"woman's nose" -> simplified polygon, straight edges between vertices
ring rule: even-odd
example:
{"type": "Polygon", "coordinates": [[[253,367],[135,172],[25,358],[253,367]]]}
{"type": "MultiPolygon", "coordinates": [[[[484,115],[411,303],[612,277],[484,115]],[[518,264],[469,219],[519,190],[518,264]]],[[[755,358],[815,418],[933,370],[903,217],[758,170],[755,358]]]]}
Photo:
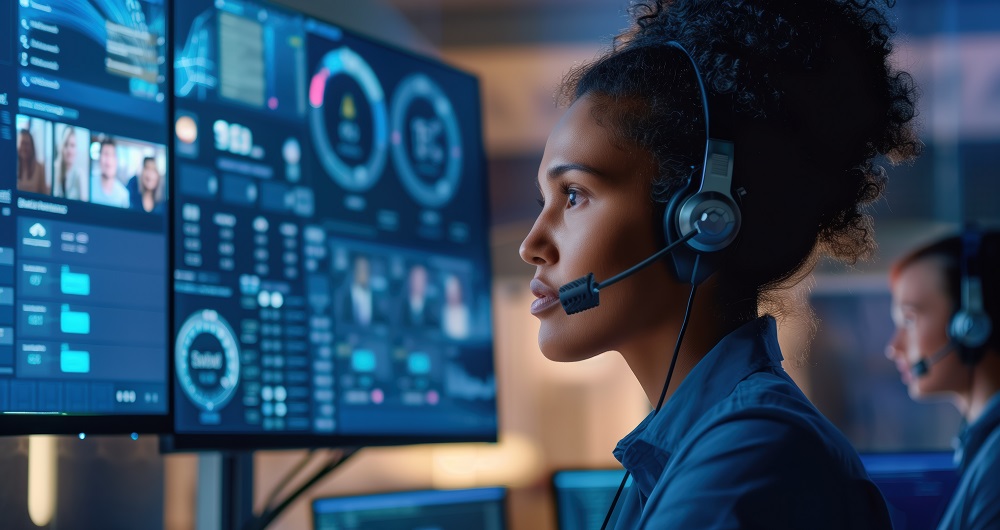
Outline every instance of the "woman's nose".
{"type": "Polygon", "coordinates": [[[538,265],[552,264],[556,260],[557,252],[548,235],[548,233],[543,224],[540,215],[519,247],[519,255],[523,261],[530,265],[540,266],[538,265]]]}

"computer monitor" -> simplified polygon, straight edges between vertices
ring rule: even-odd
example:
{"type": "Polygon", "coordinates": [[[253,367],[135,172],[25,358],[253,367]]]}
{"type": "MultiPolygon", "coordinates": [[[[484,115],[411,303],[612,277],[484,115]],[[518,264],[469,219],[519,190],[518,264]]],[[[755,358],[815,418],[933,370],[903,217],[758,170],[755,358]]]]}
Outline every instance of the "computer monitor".
{"type": "Polygon", "coordinates": [[[391,48],[327,23],[263,2],[236,0],[194,0],[174,3],[175,73],[176,237],[174,259],[175,343],[175,436],[166,440],[166,449],[229,447],[265,448],[495,439],[497,429],[491,319],[487,197],[481,134],[479,89],[476,78],[444,64],[391,48]]]}
{"type": "MultiPolygon", "coordinates": [[[[577,469],[556,471],[553,475],[552,482],[555,495],[558,530],[600,530],[611,504],[625,474],[624,469],[577,469]]],[[[614,528],[622,505],[620,500],[612,516],[608,528],[614,528]]],[[[630,476],[625,488],[633,484],[630,476]]]]}
{"type": "Polygon", "coordinates": [[[880,489],[887,502],[894,530],[928,530],[936,528],[956,488],[959,476],[951,452],[919,452],[915,453],[861,453],[861,459],[871,478],[880,489]]]}
{"type": "Polygon", "coordinates": [[[506,528],[504,510],[505,488],[477,488],[475,489],[411,491],[360,496],[316,499],[312,504],[313,530],[419,530],[423,529],[448,530],[502,530],[506,528]]]}
{"type": "Polygon", "coordinates": [[[162,0],[101,1],[89,0],[35,1],[10,0],[0,6],[0,138],[0,434],[159,432],[169,427],[168,313],[168,122],[167,13],[162,0]]]}

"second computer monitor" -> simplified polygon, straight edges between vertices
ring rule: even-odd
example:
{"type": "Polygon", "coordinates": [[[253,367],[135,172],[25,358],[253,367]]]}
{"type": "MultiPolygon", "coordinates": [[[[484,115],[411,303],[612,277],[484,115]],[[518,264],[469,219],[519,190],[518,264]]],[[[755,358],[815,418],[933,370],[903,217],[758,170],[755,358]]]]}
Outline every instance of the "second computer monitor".
{"type": "Polygon", "coordinates": [[[174,252],[175,331],[175,447],[277,447],[495,439],[497,429],[491,322],[487,207],[478,82],[474,77],[453,68],[391,48],[298,13],[266,3],[237,0],[175,1],[175,58],[176,238],[174,252]]]}

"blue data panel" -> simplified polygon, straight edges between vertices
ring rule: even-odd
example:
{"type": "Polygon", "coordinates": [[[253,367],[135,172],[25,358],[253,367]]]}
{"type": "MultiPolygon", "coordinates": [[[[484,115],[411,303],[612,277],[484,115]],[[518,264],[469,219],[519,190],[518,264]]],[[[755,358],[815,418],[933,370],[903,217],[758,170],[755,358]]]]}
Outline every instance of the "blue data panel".
{"type": "MultiPolygon", "coordinates": [[[[169,136],[167,109],[167,7],[162,0],[16,0],[0,6],[0,110],[0,413],[18,413],[0,420],[0,432],[24,431],[16,422],[37,412],[56,419],[68,415],[166,418],[168,410],[168,271],[167,144],[169,136]]],[[[129,431],[127,424],[109,430],[96,421],[94,430],[129,431]]],[[[61,432],[56,423],[43,426],[44,432],[61,432]]]]}
{"type": "Polygon", "coordinates": [[[484,160],[482,155],[479,92],[477,79],[441,64],[380,45],[328,24],[265,3],[233,0],[175,2],[175,147],[177,171],[176,234],[174,261],[176,344],[175,428],[178,435],[229,435],[235,442],[263,446],[328,443],[331,436],[366,440],[485,440],[495,438],[496,424],[484,160]]]}

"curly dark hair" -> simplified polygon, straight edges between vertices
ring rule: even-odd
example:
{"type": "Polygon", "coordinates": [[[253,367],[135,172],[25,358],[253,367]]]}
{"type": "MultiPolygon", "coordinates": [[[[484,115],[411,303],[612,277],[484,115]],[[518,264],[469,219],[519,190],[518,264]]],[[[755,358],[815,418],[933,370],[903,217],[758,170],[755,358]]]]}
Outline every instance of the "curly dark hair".
{"type": "Polygon", "coordinates": [[[559,91],[561,103],[568,104],[587,94],[594,103],[594,118],[607,127],[619,143],[638,146],[652,152],[661,170],[653,186],[653,199],[661,206],[701,170],[705,131],[701,99],[693,68],[682,52],[664,43],[672,40],[685,48],[697,64],[708,92],[712,136],[736,142],[734,186],[748,191],[742,203],[743,227],[718,275],[728,306],[745,317],[755,313],[762,295],[810,270],[816,256],[823,254],[852,263],[871,254],[876,246],[866,206],[881,197],[885,184],[885,169],[874,161],[880,155],[893,164],[914,158],[922,149],[914,129],[917,91],[909,74],[894,70],[889,60],[893,30],[884,10],[893,5],[857,0],[645,0],[632,3],[630,11],[635,23],[615,38],[612,48],[592,62],[571,70],[559,91]]]}

